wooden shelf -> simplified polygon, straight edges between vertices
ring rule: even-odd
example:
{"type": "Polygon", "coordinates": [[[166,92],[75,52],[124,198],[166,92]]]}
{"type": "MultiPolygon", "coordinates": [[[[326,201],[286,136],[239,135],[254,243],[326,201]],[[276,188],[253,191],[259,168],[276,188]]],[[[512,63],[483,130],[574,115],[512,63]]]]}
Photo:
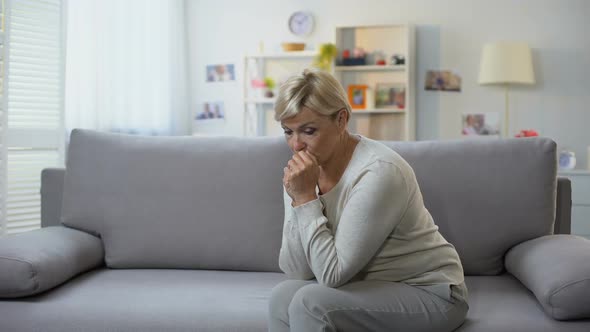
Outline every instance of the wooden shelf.
{"type": "Polygon", "coordinates": [[[385,114],[406,113],[406,109],[392,108],[380,108],[378,109],[353,109],[352,112],[353,115],[358,114],[358,115],[367,114],[385,114]]]}
{"type": "Polygon", "coordinates": [[[389,28],[396,27],[400,28],[404,28],[407,26],[404,24],[368,24],[366,25],[338,25],[337,24],[336,29],[353,29],[357,30],[368,29],[389,28]]]}
{"type": "Polygon", "coordinates": [[[360,66],[335,66],[335,71],[340,71],[344,72],[349,71],[403,71],[406,69],[405,65],[362,65],[360,66]]]}
{"type": "Polygon", "coordinates": [[[590,170],[580,169],[574,169],[568,170],[562,169],[558,169],[558,175],[590,175],[590,170]]]}
{"type": "Polygon", "coordinates": [[[245,56],[248,58],[265,59],[277,59],[300,58],[312,58],[317,55],[317,51],[294,51],[290,52],[268,53],[254,54],[245,56]]]}
{"type": "Polygon", "coordinates": [[[263,104],[271,104],[276,102],[276,98],[247,98],[243,101],[246,103],[263,104]]]}

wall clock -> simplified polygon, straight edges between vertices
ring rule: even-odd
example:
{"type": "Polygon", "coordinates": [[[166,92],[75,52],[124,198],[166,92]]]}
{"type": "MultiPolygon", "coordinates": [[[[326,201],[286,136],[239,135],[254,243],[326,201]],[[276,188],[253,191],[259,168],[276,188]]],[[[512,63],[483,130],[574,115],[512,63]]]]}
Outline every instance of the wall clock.
{"type": "Polygon", "coordinates": [[[294,34],[298,36],[304,36],[308,35],[313,31],[314,23],[314,19],[312,14],[308,12],[298,11],[290,16],[288,24],[290,31],[294,34]]]}

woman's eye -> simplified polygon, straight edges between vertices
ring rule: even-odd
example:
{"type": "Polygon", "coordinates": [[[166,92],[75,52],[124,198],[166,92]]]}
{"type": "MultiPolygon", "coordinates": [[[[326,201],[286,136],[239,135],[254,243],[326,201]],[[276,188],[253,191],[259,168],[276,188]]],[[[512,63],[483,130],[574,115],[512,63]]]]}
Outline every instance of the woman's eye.
{"type": "Polygon", "coordinates": [[[316,130],[314,129],[306,129],[304,132],[305,134],[310,135],[314,134],[316,130]]]}
{"type": "Polygon", "coordinates": [[[286,135],[291,135],[292,133],[292,131],[285,130],[284,133],[286,135]]]}

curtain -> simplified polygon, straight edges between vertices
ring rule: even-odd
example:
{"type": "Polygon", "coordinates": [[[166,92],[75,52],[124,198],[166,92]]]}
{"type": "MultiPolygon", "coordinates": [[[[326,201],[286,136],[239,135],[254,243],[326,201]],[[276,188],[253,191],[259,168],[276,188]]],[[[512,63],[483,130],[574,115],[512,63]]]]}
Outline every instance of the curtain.
{"type": "Polygon", "coordinates": [[[185,11],[185,0],[69,0],[67,4],[67,23],[65,101],[65,125],[67,134],[74,128],[83,128],[103,131],[157,135],[171,135],[188,134],[190,126],[188,108],[187,47],[185,11]]]}

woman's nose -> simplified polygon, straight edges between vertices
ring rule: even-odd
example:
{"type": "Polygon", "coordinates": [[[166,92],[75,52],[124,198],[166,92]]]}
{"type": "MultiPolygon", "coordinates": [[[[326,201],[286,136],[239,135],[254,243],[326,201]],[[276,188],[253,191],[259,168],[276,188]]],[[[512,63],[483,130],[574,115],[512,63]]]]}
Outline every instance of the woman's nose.
{"type": "Polygon", "coordinates": [[[298,152],[304,149],[306,145],[305,144],[300,138],[299,136],[295,136],[291,139],[293,139],[293,150],[297,152],[298,152]]]}

